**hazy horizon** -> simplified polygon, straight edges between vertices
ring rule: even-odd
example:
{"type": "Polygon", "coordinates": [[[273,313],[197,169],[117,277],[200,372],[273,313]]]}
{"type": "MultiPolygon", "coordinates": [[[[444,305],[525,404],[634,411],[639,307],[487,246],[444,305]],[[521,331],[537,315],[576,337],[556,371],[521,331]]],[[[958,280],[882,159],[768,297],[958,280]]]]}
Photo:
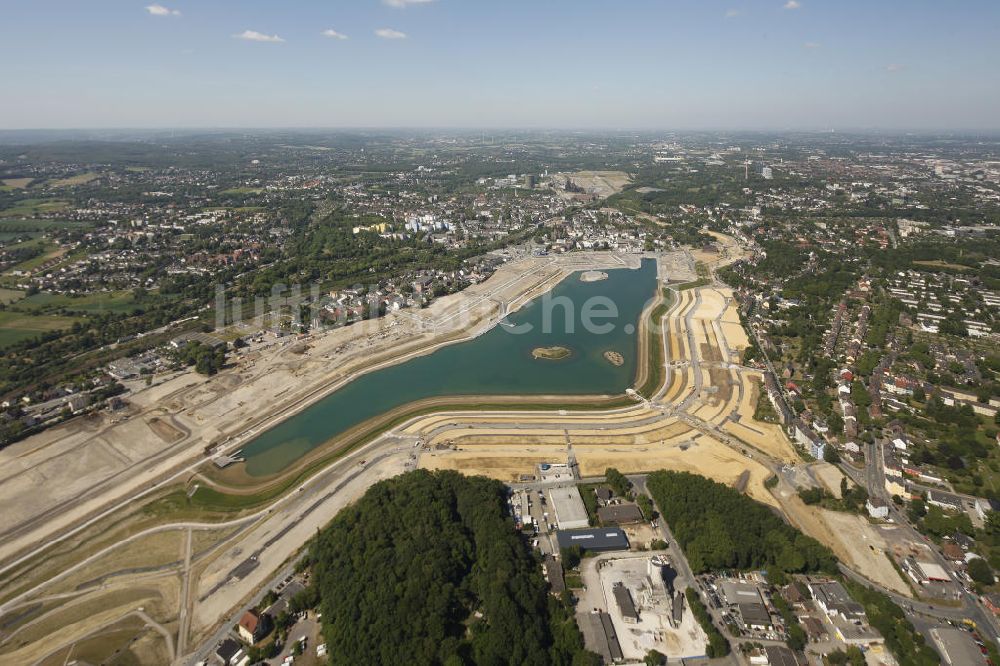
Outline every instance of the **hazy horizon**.
{"type": "Polygon", "coordinates": [[[0,53],[5,54],[7,93],[0,102],[0,130],[209,129],[536,129],[650,131],[851,131],[992,132],[1000,128],[1000,82],[993,68],[1000,60],[1000,5],[981,0],[952,4],[917,1],[904,4],[797,0],[677,2],[642,0],[612,4],[594,1],[540,3],[519,0],[497,3],[444,0],[357,0],[334,7],[315,1],[297,2],[294,9],[254,0],[234,6],[189,0],[89,2],[10,2],[0,29],[0,53]]]}

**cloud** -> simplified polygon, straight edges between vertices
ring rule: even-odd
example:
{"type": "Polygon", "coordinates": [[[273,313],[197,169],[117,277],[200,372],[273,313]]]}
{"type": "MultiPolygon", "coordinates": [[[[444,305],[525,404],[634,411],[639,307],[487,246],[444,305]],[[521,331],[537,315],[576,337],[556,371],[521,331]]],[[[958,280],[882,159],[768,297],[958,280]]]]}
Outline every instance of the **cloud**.
{"type": "Polygon", "coordinates": [[[895,63],[891,63],[886,66],[886,71],[892,73],[900,71],[905,68],[903,64],[895,63]]]}
{"type": "Polygon", "coordinates": [[[726,11],[723,18],[729,19],[737,17],[742,14],[741,10],[732,8],[726,11]]]}
{"type": "Polygon", "coordinates": [[[339,40],[344,40],[348,39],[348,36],[337,31],[333,29],[325,29],[321,34],[327,37],[339,40]]]}
{"type": "Polygon", "coordinates": [[[170,9],[159,4],[151,4],[151,5],[144,7],[150,15],[157,16],[181,16],[181,11],[174,9],[170,9]]]}
{"type": "Polygon", "coordinates": [[[383,28],[375,30],[375,35],[383,39],[394,40],[404,39],[408,36],[406,34],[397,30],[389,28],[383,28]]]}
{"type": "Polygon", "coordinates": [[[801,8],[801,3],[797,0],[788,0],[784,5],[784,9],[789,10],[796,10],[801,8]]]}
{"type": "Polygon", "coordinates": [[[388,6],[396,8],[405,8],[412,5],[428,4],[436,0],[383,0],[383,3],[388,6]]]}
{"type": "Polygon", "coordinates": [[[234,38],[249,41],[273,43],[281,43],[285,41],[284,39],[277,35],[269,35],[252,30],[245,30],[244,32],[233,35],[234,38]]]}
{"type": "Polygon", "coordinates": [[[806,42],[803,44],[804,48],[811,49],[816,49],[821,48],[821,44],[817,42],[806,42]]]}

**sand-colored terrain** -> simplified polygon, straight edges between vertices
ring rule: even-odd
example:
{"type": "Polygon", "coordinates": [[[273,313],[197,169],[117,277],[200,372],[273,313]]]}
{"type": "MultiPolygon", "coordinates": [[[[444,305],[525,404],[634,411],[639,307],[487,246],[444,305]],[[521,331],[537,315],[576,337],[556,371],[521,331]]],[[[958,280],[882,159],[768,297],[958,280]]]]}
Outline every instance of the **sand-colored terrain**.
{"type": "MultiPolygon", "coordinates": [[[[623,190],[632,181],[626,172],[618,171],[579,171],[568,173],[559,173],[554,176],[554,180],[561,185],[567,179],[571,180],[575,185],[583,189],[586,194],[600,198],[606,198],[623,190]]],[[[561,196],[572,199],[575,193],[567,192],[560,188],[557,189],[561,196]]]]}
{"type": "Polygon", "coordinates": [[[794,526],[831,548],[838,558],[853,569],[862,573],[868,579],[900,594],[911,596],[911,590],[892,564],[887,553],[888,545],[883,536],[863,517],[853,514],[828,510],[805,505],[793,489],[781,483],[775,493],[782,511],[794,526]]]}

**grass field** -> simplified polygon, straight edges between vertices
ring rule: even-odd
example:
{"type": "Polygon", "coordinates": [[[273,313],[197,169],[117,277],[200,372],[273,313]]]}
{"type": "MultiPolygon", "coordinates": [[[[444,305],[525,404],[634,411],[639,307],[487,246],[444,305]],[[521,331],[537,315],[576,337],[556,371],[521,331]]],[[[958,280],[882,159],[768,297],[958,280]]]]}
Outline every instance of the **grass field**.
{"type": "Polygon", "coordinates": [[[62,179],[54,180],[49,182],[48,185],[54,187],[66,187],[80,185],[88,183],[99,178],[100,174],[93,172],[87,172],[85,173],[76,175],[62,179]]]}
{"type": "Polygon", "coordinates": [[[69,328],[76,320],[75,318],[49,315],[37,315],[18,312],[5,311],[0,313],[0,348],[34,337],[42,333],[69,328]]]}
{"type": "Polygon", "coordinates": [[[50,229],[65,229],[69,228],[84,229],[90,229],[93,225],[88,222],[82,222],[66,220],[47,219],[5,218],[0,220],[0,232],[10,232],[29,231],[38,232],[50,229]]]}
{"type": "Polygon", "coordinates": [[[30,273],[52,259],[56,259],[64,254],[65,250],[52,243],[38,239],[37,241],[28,241],[31,243],[37,242],[43,246],[43,253],[37,256],[22,262],[11,268],[8,272],[20,271],[30,273]]]}
{"type": "Polygon", "coordinates": [[[663,289],[663,301],[654,308],[650,314],[649,333],[649,345],[647,353],[649,354],[649,371],[643,383],[636,387],[638,394],[650,399],[664,382],[664,361],[663,338],[661,324],[664,317],[672,304],[673,294],[670,290],[663,289]]]}
{"type": "Polygon", "coordinates": [[[224,190],[219,193],[222,195],[239,195],[258,194],[262,192],[263,188],[243,187],[237,187],[224,190]]]}
{"type": "Polygon", "coordinates": [[[975,271],[975,268],[968,266],[952,263],[945,262],[940,260],[915,260],[912,264],[919,266],[933,269],[934,268],[962,272],[971,272],[975,271]]]}
{"type": "MultiPolygon", "coordinates": [[[[7,243],[18,238],[27,238],[32,240],[41,236],[42,232],[36,231],[4,231],[0,230],[0,243],[7,243]]],[[[2,225],[0,225],[0,229],[3,229],[2,225]]]]}
{"type": "Polygon", "coordinates": [[[691,289],[698,288],[706,286],[710,283],[710,280],[706,278],[699,278],[697,280],[680,284],[676,288],[680,291],[691,289]]]}
{"type": "Polygon", "coordinates": [[[9,304],[20,300],[24,295],[24,291],[13,289],[8,289],[0,287],[0,303],[9,304]]]}
{"type": "Polygon", "coordinates": [[[112,312],[129,312],[136,304],[131,292],[126,291],[95,293],[80,296],[46,293],[38,293],[22,300],[18,305],[19,309],[29,309],[36,313],[49,312],[62,309],[87,313],[112,312]]]}
{"type": "Polygon", "coordinates": [[[18,202],[9,208],[0,210],[0,217],[5,218],[30,216],[37,214],[54,212],[62,210],[69,206],[69,202],[64,200],[50,199],[26,199],[18,202]]]}
{"type": "Polygon", "coordinates": [[[27,188],[34,179],[29,177],[27,178],[11,178],[0,180],[0,191],[11,191],[27,188]]]}

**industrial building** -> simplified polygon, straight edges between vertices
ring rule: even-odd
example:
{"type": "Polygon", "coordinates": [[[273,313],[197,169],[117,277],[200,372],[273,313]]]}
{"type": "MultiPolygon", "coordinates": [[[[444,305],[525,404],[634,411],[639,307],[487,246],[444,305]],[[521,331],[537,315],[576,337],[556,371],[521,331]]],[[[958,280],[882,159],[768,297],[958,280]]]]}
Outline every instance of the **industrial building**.
{"type": "Polygon", "coordinates": [[[613,524],[620,525],[637,523],[643,521],[643,516],[637,505],[632,503],[624,503],[622,504],[614,504],[603,506],[598,509],[598,517],[602,524],[613,524]]]}
{"type": "Polygon", "coordinates": [[[639,615],[629,591],[622,582],[618,582],[613,585],[612,591],[620,613],[623,619],[627,623],[639,623],[639,615]]]}
{"type": "Polygon", "coordinates": [[[547,556],[543,563],[546,578],[549,583],[551,591],[555,594],[560,594],[566,590],[563,570],[561,564],[551,556],[547,556]]]}
{"type": "Polygon", "coordinates": [[[628,550],[629,544],[625,532],[618,528],[600,528],[595,529],[561,530],[557,531],[557,538],[560,549],[569,548],[577,546],[584,550],[595,552],[622,550],[628,550]]]}
{"type": "Polygon", "coordinates": [[[568,530],[589,527],[590,523],[588,513],[576,485],[556,488],[548,491],[550,502],[555,514],[556,524],[560,530],[568,530]]]}
{"type": "Polygon", "coordinates": [[[772,626],[770,615],[765,606],[757,584],[725,579],[722,583],[722,590],[728,604],[736,606],[743,622],[747,628],[764,631],[772,626]]]}
{"type": "Polygon", "coordinates": [[[809,582],[808,587],[818,607],[832,620],[836,617],[840,617],[847,622],[863,622],[867,620],[863,606],[852,599],[842,585],[834,580],[826,582],[809,582]]]}
{"type": "Polygon", "coordinates": [[[776,645],[766,645],[764,650],[767,660],[768,666],[798,666],[798,662],[792,650],[784,646],[776,645]]]}
{"type": "Polygon", "coordinates": [[[901,563],[901,567],[906,574],[915,582],[921,585],[926,585],[933,582],[951,582],[951,578],[945,569],[935,562],[927,561],[919,561],[912,557],[905,557],[901,563]]]}
{"type": "Polygon", "coordinates": [[[623,653],[610,615],[602,611],[597,611],[579,617],[581,631],[584,635],[586,646],[600,654],[605,664],[613,663],[623,659],[623,653]]]}

